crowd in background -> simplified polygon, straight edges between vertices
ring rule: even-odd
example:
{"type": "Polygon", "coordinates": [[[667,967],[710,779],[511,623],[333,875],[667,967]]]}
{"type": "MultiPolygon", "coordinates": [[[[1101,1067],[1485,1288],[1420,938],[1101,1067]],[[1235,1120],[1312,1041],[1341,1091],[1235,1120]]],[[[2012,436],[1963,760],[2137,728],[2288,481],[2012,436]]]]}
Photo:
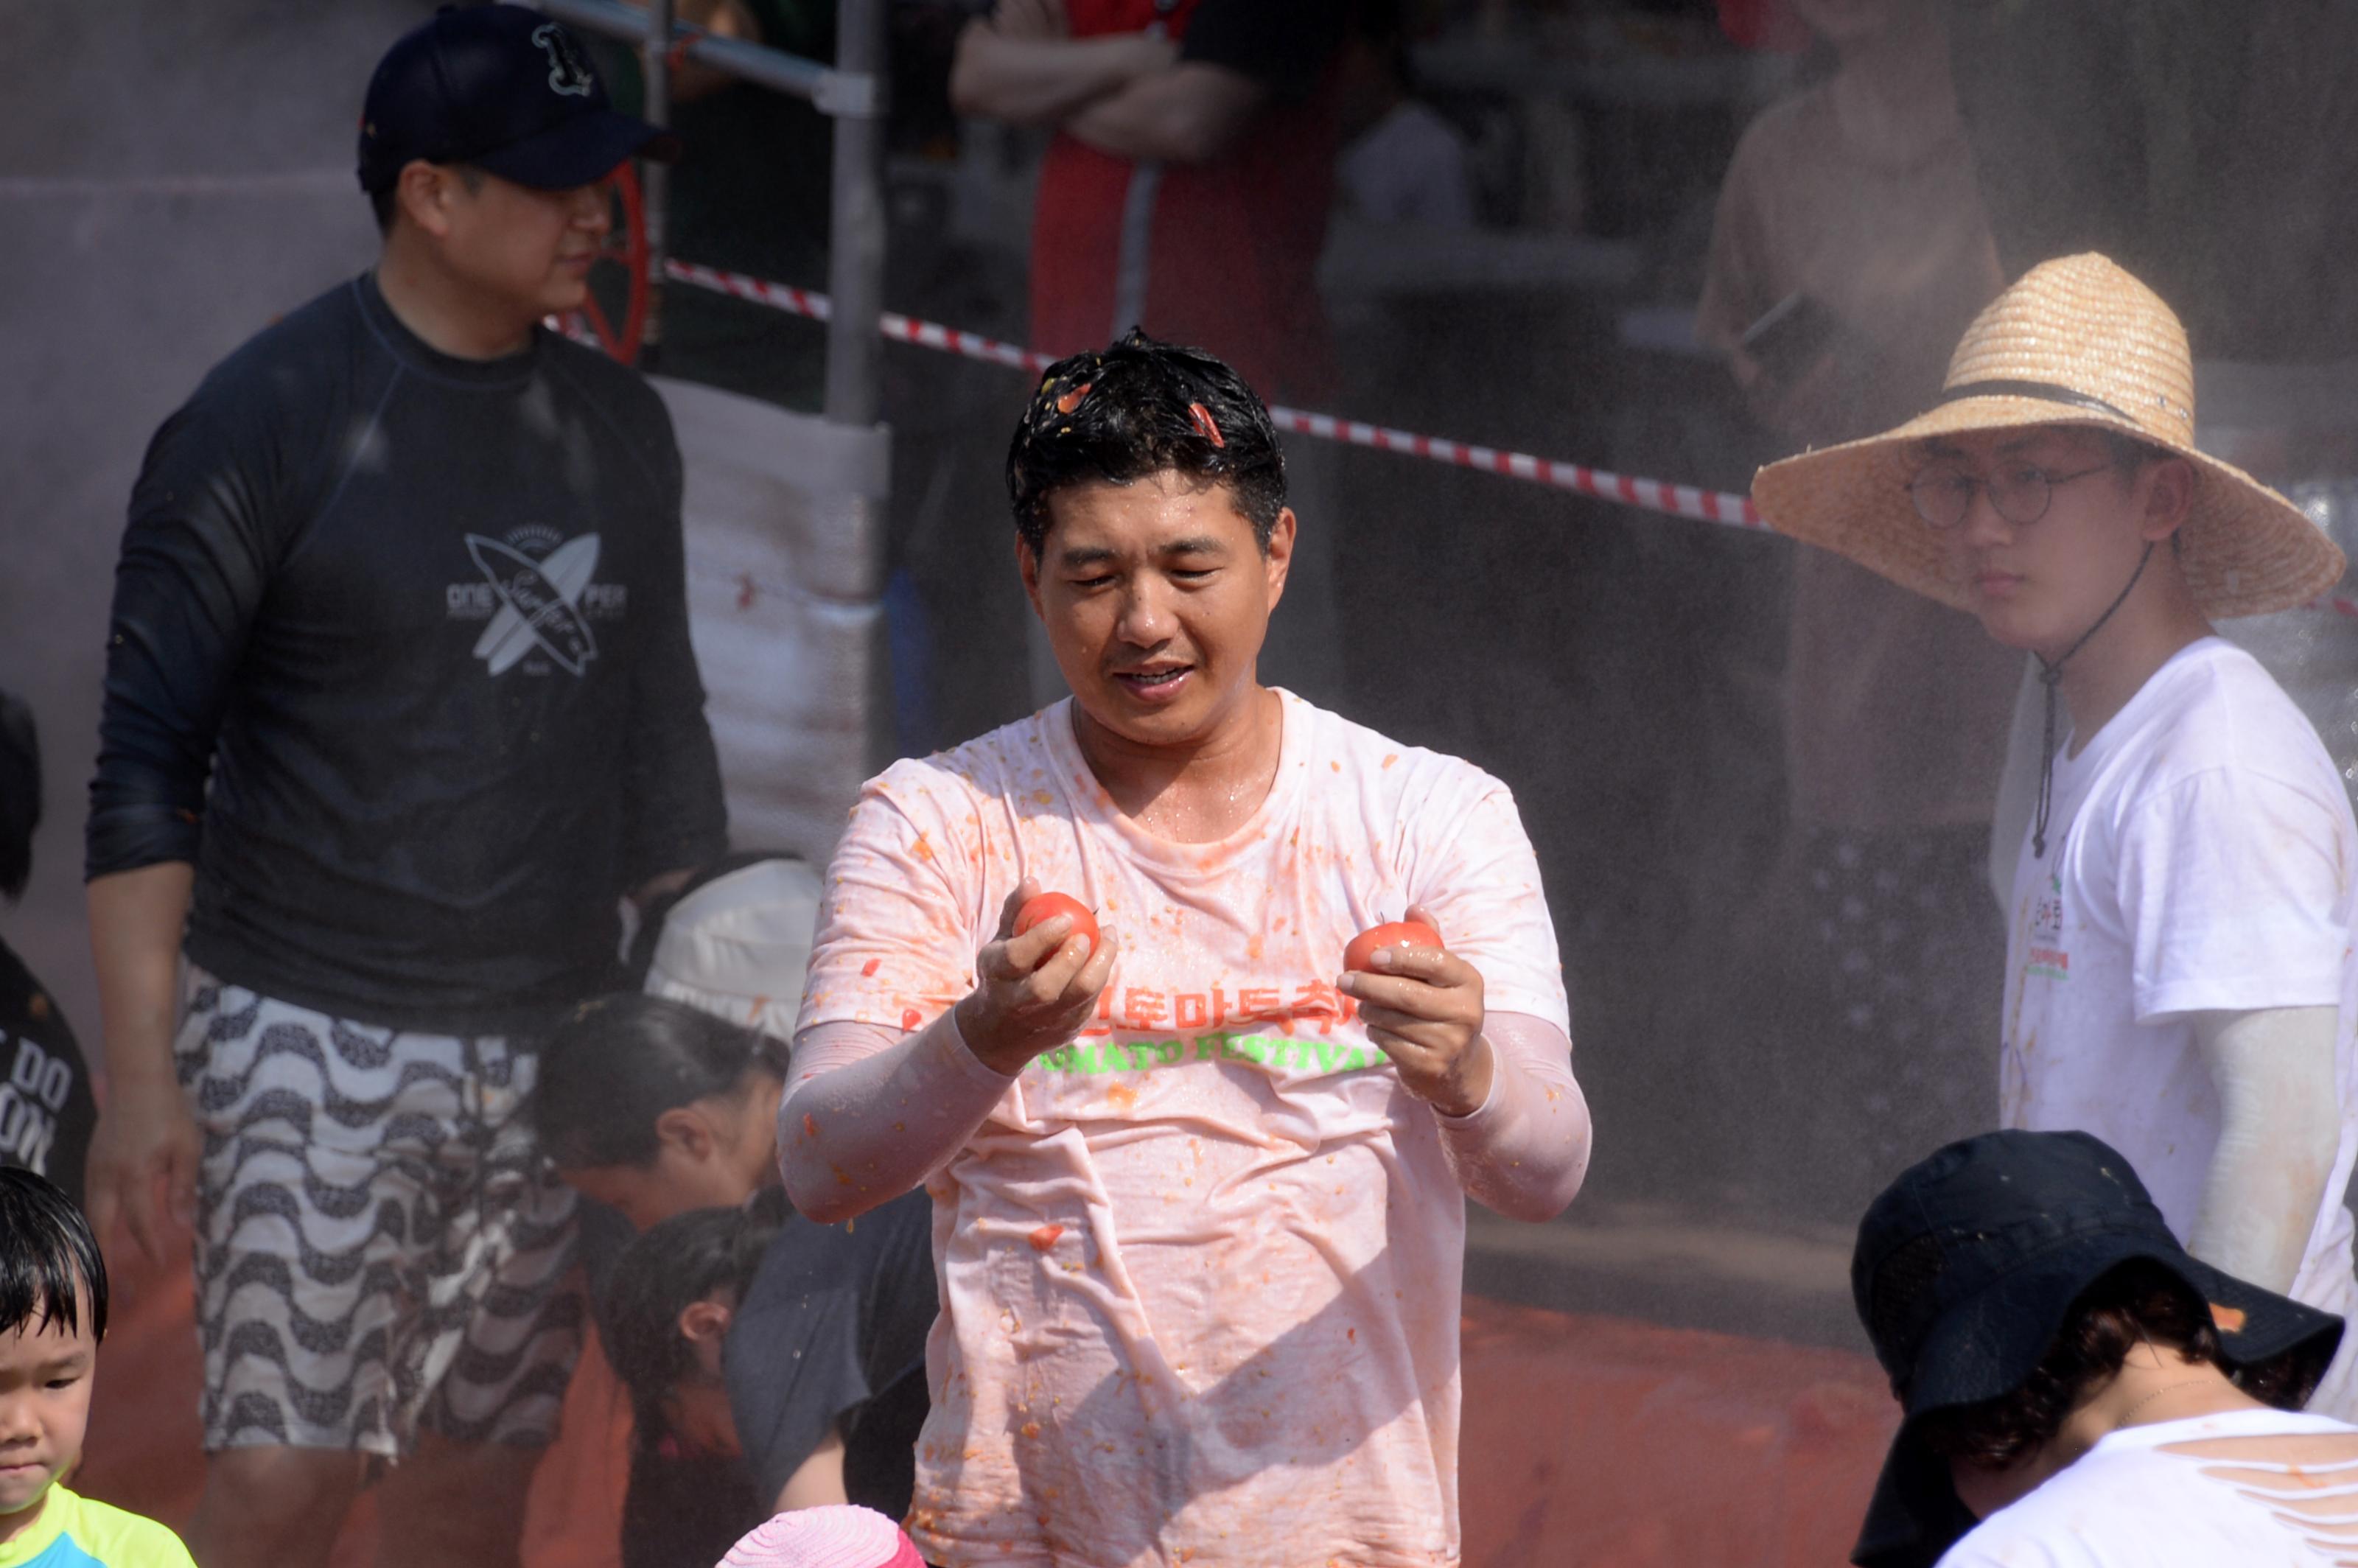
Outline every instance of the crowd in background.
{"type": "MultiPolygon", "coordinates": [[[[1932,404],[1966,324],[2038,260],[2101,248],[2153,286],[2185,319],[2201,370],[2206,443],[2299,501],[2331,535],[2352,534],[2358,316],[2327,265],[2345,243],[2331,189],[2347,156],[2320,6],[1834,0],[1647,5],[1007,0],[895,6],[891,308],[1074,353],[1136,326],[1225,357],[1267,398],[1737,490],[1758,460],[1871,435],[1932,404]],[[1652,71],[1677,84],[1650,96],[1600,84],[1652,71]],[[1454,258],[1383,276],[1382,256],[1454,258]]],[[[1840,559],[1377,457],[1286,448],[1304,543],[1265,678],[1512,780],[1550,888],[1579,1023],[1581,1081],[1611,1131],[1591,1187],[1778,1224],[1849,1223],[1926,1150],[1997,1124],[2006,891],[2025,823],[2026,664],[1963,614],[1840,559]]],[[[505,1098],[417,1109],[451,1230],[429,1273],[462,1277],[491,1189],[524,1188],[523,1231],[559,1225],[579,1194],[592,1352],[568,1397],[532,1335],[560,1336],[554,1271],[506,1273],[489,1292],[493,1339],[448,1299],[395,1381],[446,1372],[488,1402],[429,1411],[429,1431],[547,1440],[619,1387],[635,1444],[628,1494],[584,1513],[631,1564],[712,1563],[773,1511],[848,1502],[905,1513],[936,1297],[931,1208],[922,1188],[839,1227],[795,1215],[776,1185],[788,1041],[821,892],[815,869],[777,854],[726,854],[708,741],[660,718],[696,680],[676,626],[642,630],[676,570],[654,554],[626,565],[637,589],[529,637],[504,620],[519,573],[557,583],[557,554],[522,535],[469,544],[501,595],[462,660],[557,684],[585,646],[646,673],[579,755],[503,757],[532,827],[465,872],[557,913],[588,882],[634,897],[628,962],[508,968],[468,928],[482,900],[418,873],[438,940],[413,945],[392,919],[348,982],[329,956],[272,940],[250,911],[326,909],[404,803],[273,800],[244,871],[194,901],[187,1010],[212,1058],[163,1064],[202,1104],[210,1162],[274,1114],[273,1056],[311,1062],[340,1106],[384,1106],[397,1087],[330,1003],[363,995],[379,1022],[449,1040],[423,1078],[496,1081],[505,1098]],[[628,795],[547,821],[593,753],[628,795]],[[299,824],[351,808],[363,823],[303,840],[299,824]],[[450,1004],[395,1017],[422,985],[450,1004]],[[211,981],[223,963],[271,983],[211,981]]],[[[960,741],[1041,705],[1025,660],[963,655],[1027,637],[997,493],[1023,378],[893,350],[884,416],[896,430],[891,614],[902,751],[960,741]]],[[[233,745],[208,771],[159,738],[158,714],[228,715],[252,746],[300,732],[319,655],[302,630],[257,651],[157,634],[148,684],[124,683],[93,804],[92,874],[232,854],[188,814],[264,776],[233,745]],[[173,673],[233,664],[241,697],[173,673]]],[[[826,281],[827,126],[808,106],[686,68],[675,72],[674,254],[805,287],[826,281]]],[[[88,1065],[38,984],[0,947],[0,1159],[46,1172],[77,1196],[94,1115],[88,1065]]],[[[662,372],[808,412],[822,379],[816,327],[690,289],[666,301],[662,372]]],[[[2358,690],[2342,623],[2294,611],[2223,628],[2260,654],[2358,780],[2358,690]]],[[[427,1224],[425,1206],[389,1220],[369,1184],[274,1176],[267,1153],[221,1167],[210,1203],[299,1203],[362,1236],[427,1224]]],[[[817,0],[682,0],[698,26],[825,59],[833,9],[817,0]]],[[[279,1408],[226,1388],[207,1433],[358,1427],[372,1453],[408,1441],[406,1414],[279,1408]]],[[[0,708],[0,891],[22,885],[7,852],[41,812],[29,719],[0,708]]],[[[600,488],[677,493],[653,440],[625,420],[600,488]]],[[[230,496],[220,506],[258,604],[276,551],[230,496]]],[[[228,1280],[200,1260],[209,1355],[243,1333],[228,1280]]],[[[639,101],[635,59],[590,49],[619,109],[639,101]]],[[[385,321],[363,297],[323,341],[346,354],[385,321]]],[[[134,517],[173,492],[168,427],[134,517]]],[[[484,718],[543,742],[531,702],[484,718]]],[[[391,727],[415,695],[390,683],[370,698],[391,727]]],[[[616,947],[605,910],[564,918],[616,947]]],[[[186,562],[149,554],[144,568],[168,589],[186,562]]]]}

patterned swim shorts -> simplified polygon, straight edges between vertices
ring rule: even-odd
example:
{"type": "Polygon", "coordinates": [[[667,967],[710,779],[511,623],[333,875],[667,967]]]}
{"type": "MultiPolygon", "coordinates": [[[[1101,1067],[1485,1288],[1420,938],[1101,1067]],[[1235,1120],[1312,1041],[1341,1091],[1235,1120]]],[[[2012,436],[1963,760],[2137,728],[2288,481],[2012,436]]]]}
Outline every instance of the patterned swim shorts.
{"type": "Polygon", "coordinates": [[[423,1428],[461,1442],[542,1446],[551,1440],[580,1336],[580,1302],[565,1280],[572,1261],[575,1197],[541,1157],[520,1108],[534,1081],[535,1058],[496,1037],[449,1037],[356,1024],[223,983],[191,967],[188,1012],[175,1045],[178,1076],[202,1136],[195,1269],[205,1380],[202,1416],[207,1451],[259,1444],[354,1451],[396,1458],[423,1428]]]}

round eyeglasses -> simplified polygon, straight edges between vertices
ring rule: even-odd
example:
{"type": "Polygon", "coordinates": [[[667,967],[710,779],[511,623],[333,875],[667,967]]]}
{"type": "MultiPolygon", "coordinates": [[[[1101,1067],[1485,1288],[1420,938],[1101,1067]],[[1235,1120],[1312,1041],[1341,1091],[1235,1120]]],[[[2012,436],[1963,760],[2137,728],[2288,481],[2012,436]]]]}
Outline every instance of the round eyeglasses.
{"type": "Polygon", "coordinates": [[[1970,512],[1975,492],[1985,489],[1997,515],[2011,524],[2023,527],[2039,522],[2048,512],[2055,487],[2115,467],[2109,462],[2070,473],[2060,474],[2034,467],[2015,468],[1986,480],[1958,467],[1940,463],[1920,473],[1906,488],[1916,512],[1931,527],[1945,531],[1960,525],[1970,512]]]}

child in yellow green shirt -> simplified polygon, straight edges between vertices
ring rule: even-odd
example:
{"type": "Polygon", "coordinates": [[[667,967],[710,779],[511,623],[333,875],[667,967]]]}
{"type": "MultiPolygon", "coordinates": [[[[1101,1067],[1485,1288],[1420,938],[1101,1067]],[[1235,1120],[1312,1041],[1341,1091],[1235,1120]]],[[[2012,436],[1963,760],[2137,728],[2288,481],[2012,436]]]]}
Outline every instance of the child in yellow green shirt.
{"type": "Polygon", "coordinates": [[[26,1171],[0,1167],[0,1568],[195,1568],[189,1553],[174,1532],[157,1522],[79,1496],[59,1482],[79,1464],[87,1426],[98,1347],[106,1327],[107,1285],[103,1263],[89,1227],[79,1210],[48,1180],[26,1171]]]}

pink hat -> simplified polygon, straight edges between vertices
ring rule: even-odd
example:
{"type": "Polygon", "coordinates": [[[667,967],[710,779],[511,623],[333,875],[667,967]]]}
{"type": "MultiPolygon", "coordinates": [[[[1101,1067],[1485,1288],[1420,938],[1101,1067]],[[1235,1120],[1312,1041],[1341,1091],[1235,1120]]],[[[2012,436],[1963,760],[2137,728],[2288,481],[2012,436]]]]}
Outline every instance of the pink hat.
{"type": "Polygon", "coordinates": [[[738,1541],[719,1568],[926,1568],[912,1541],[892,1520],[872,1509],[852,1505],[834,1505],[779,1513],[738,1541]]]}

